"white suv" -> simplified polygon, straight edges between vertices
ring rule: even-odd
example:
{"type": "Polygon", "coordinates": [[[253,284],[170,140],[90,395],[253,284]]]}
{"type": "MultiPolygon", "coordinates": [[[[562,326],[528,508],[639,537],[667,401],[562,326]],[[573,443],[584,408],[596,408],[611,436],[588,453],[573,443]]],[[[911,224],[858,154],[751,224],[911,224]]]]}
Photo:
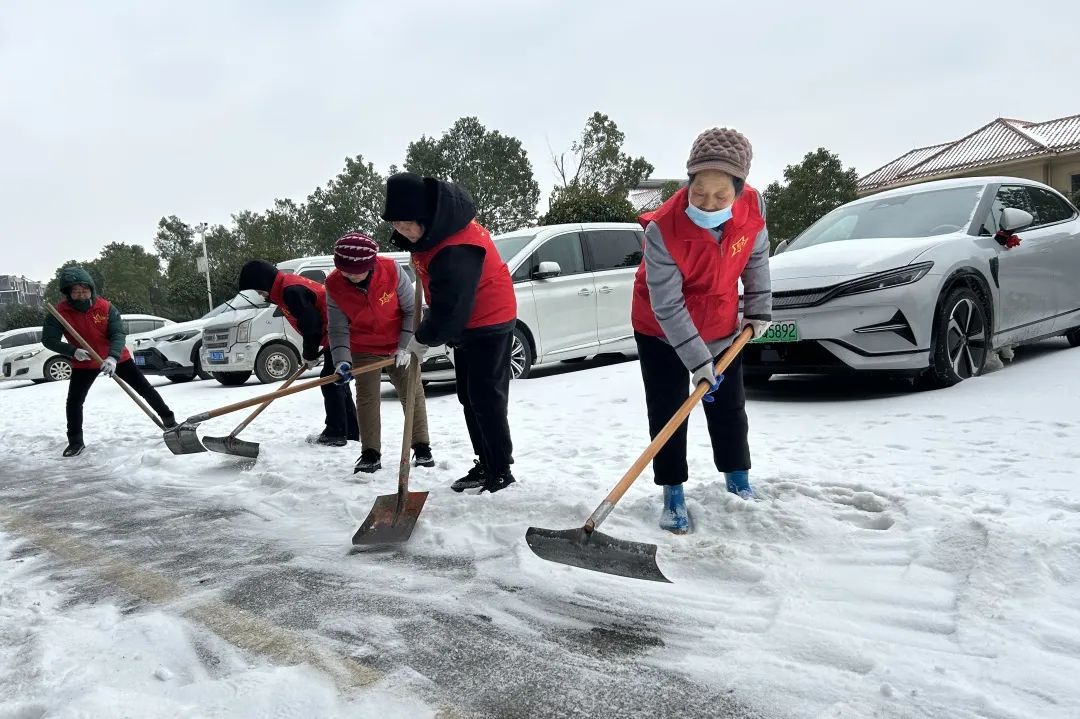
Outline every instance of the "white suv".
{"type": "Polygon", "coordinates": [[[245,298],[235,298],[219,305],[198,319],[169,325],[164,328],[128,337],[128,343],[133,349],[133,359],[143,374],[164,376],[173,382],[187,382],[196,378],[207,379],[212,375],[203,368],[200,352],[202,344],[202,330],[221,314],[249,304],[245,298]]]}

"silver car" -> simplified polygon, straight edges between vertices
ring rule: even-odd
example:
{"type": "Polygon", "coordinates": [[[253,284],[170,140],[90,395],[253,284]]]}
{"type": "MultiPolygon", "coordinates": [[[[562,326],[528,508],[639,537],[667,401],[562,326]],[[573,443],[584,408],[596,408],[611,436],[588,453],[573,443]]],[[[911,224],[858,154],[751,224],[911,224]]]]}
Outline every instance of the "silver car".
{"type": "Polygon", "coordinates": [[[1080,221],[1080,214],[1060,193],[1041,183],[1011,177],[982,177],[931,182],[867,196],[830,212],[785,246],[782,242],[770,262],[774,295],[773,328],[745,349],[746,373],[750,381],[762,381],[777,373],[826,373],[859,370],[876,370],[916,377],[921,385],[944,388],[981,373],[990,352],[1064,334],[1072,346],[1080,344],[1080,221]],[[1002,243],[1013,233],[1021,242],[1009,248],[1002,243]]]}

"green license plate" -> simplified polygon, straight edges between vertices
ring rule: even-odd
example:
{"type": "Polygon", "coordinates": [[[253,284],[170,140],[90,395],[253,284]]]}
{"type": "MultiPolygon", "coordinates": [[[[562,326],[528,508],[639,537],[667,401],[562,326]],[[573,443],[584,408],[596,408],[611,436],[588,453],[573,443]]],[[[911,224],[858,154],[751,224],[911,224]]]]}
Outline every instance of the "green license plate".
{"type": "Polygon", "coordinates": [[[777,321],[772,324],[762,336],[751,340],[752,343],[771,343],[794,342],[800,341],[796,321],[777,321]]]}

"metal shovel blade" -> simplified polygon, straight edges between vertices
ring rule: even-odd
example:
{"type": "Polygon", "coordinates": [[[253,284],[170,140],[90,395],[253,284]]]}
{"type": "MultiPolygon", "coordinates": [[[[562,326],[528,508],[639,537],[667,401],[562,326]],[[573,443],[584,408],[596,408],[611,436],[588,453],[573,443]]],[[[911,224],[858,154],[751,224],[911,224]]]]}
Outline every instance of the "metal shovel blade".
{"type": "Polygon", "coordinates": [[[405,495],[404,502],[399,503],[399,495],[395,494],[378,496],[369,514],[352,538],[352,545],[372,545],[401,543],[407,541],[411,535],[428,496],[428,492],[410,492],[405,495]]]}
{"type": "Polygon", "coordinates": [[[260,447],[259,443],[243,440],[231,435],[224,437],[217,437],[207,436],[203,438],[202,443],[207,450],[242,457],[256,459],[259,455],[260,447]]]}
{"type": "Polygon", "coordinates": [[[173,453],[178,455],[198,453],[207,451],[199,439],[196,430],[197,424],[186,422],[164,432],[163,437],[166,444],[173,453]]]}
{"type": "Polygon", "coordinates": [[[526,532],[526,542],[535,554],[543,559],[576,567],[630,578],[670,583],[669,579],[662,573],[656,562],[657,545],[621,540],[597,531],[586,533],[583,528],[564,530],[554,530],[531,527],[526,532]]]}

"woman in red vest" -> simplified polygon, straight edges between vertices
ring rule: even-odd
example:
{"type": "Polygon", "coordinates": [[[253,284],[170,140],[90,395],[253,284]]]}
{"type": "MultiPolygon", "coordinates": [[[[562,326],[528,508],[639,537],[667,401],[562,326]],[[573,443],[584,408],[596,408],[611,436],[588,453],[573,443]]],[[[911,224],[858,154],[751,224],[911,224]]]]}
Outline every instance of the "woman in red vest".
{"type": "Polygon", "coordinates": [[[64,296],[55,308],[72,327],[105,361],[99,366],[51,314],[44,321],[42,342],[47,349],[71,359],[72,373],[69,383],[66,407],[68,445],[63,452],[64,457],[78,456],[84,448],[83,427],[83,405],[90,388],[99,375],[111,377],[115,374],[139,394],[157,412],[166,428],[177,426],[174,415],[161,397],[137,368],[125,346],[126,335],[119,310],[107,300],[97,295],[92,278],[86,270],[78,266],[68,266],[60,272],[60,290],[64,296]]]}
{"type": "MultiPolygon", "coordinates": [[[[334,364],[352,366],[393,357],[396,364],[387,371],[403,406],[406,400],[408,370],[412,355],[406,348],[413,336],[412,330],[415,313],[414,285],[407,274],[394,259],[378,256],[378,245],[375,240],[360,232],[351,232],[338,239],[334,248],[335,270],[326,279],[329,342],[334,364]]],[[[374,472],[381,468],[381,374],[369,372],[356,377],[356,403],[362,451],[353,472],[374,472]]],[[[411,442],[416,466],[432,467],[435,463],[430,448],[425,398],[422,382],[412,387],[414,410],[411,442]]]]}
{"type": "MultiPolygon", "coordinates": [[[[641,217],[645,230],[644,259],[636,275],[632,307],[632,320],[640,358],[651,435],[655,437],[689,395],[688,377],[695,386],[703,382],[711,386],[704,405],[716,469],[725,474],[727,490],[747,500],[753,497],[749,483],[750,455],[741,358],[736,358],[720,378],[714,376],[715,361],[743,327],[751,326],[755,337],[761,336],[771,323],[771,286],[764,200],[746,181],[752,157],[751,143],[736,130],[715,128],[702,133],[694,142],[687,165],[689,183],[655,211],[641,217]],[[744,308],[740,318],[738,283],[742,279],[744,308]]],[[[657,455],[653,463],[655,482],[665,489],[660,526],[677,534],[690,529],[682,487],[688,476],[685,422],[657,455]]]]}
{"type": "Polygon", "coordinates": [[[313,441],[319,445],[339,447],[346,446],[348,440],[359,440],[356,410],[347,384],[353,378],[348,370],[334,364],[328,345],[326,317],[326,292],[324,286],[315,281],[298,275],[280,272],[274,265],[263,260],[251,260],[241,268],[238,283],[240,291],[253,290],[280,308],[289,324],[301,335],[303,343],[302,358],[307,368],[313,368],[322,357],[323,361],[322,378],[336,373],[341,376],[338,381],[320,387],[324,401],[325,427],[313,441]]]}
{"type": "Polygon", "coordinates": [[[508,416],[511,344],[516,320],[516,299],[509,271],[498,253],[487,230],[475,221],[476,208],[470,195],[462,186],[406,172],[389,177],[383,218],[394,226],[393,241],[398,248],[411,252],[431,310],[408,347],[420,359],[429,346],[445,344],[453,348],[456,388],[477,460],[469,472],[450,486],[454,491],[476,488],[494,493],[515,482],[509,467],[513,462],[508,416]]]}

